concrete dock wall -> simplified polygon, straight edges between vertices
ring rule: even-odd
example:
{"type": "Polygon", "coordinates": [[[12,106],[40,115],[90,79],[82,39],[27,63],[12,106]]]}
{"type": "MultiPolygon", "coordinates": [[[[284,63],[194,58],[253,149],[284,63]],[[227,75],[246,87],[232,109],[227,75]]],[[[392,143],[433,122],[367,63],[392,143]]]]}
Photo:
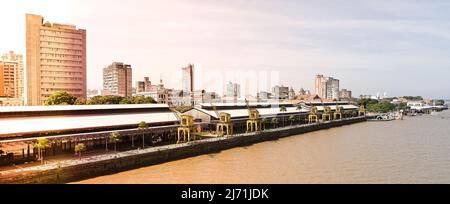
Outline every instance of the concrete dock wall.
{"type": "Polygon", "coordinates": [[[170,145],[165,147],[153,148],[146,150],[125,152],[103,159],[95,160],[74,165],[69,165],[57,167],[52,167],[42,170],[33,170],[18,172],[0,172],[0,183],[29,183],[33,184],[42,183],[65,183],[119,172],[180,159],[211,153],[218,152],[222,150],[249,145],[256,143],[278,139],[299,134],[351,124],[366,121],[365,117],[355,118],[317,124],[295,126],[269,130],[258,133],[245,134],[229,137],[207,139],[186,144],[176,145],[170,145]]]}

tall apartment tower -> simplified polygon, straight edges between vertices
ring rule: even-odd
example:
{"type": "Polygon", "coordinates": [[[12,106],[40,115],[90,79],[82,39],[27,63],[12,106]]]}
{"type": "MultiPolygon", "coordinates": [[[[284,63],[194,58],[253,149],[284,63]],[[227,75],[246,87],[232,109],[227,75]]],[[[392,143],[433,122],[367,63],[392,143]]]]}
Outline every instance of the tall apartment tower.
{"type": "Polygon", "coordinates": [[[16,54],[11,51],[10,52],[1,56],[0,61],[0,97],[16,98],[22,100],[24,99],[24,70],[23,55],[16,54]]]}
{"type": "Polygon", "coordinates": [[[103,90],[109,95],[115,95],[125,97],[132,97],[132,70],[131,66],[120,62],[115,62],[103,69],[103,90]]]}
{"type": "Polygon", "coordinates": [[[79,98],[86,98],[86,30],[82,29],[77,29],[76,26],[63,24],[45,22],[42,16],[26,14],[26,60],[27,98],[27,105],[42,105],[49,96],[57,91],[64,91],[79,98]]]}
{"type": "Polygon", "coordinates": [[[240,84],[229,82],[228,81],[227,88],[227,92],[226,96],[229,97],[231,97],[240,98],[241,96],[240,84]]]}
{"type": "Polygon", "coordinates": [[[193,93],[194,91],[194,65],[190,64],[186,67],[182,68],[182,90],[186,93],[193,93]]]}
{"type": "Polygon", "coordinates": [[[331,77],[325,77],[322,75],[317,75],[315,81],[315,93],[320,97],[326,99],[334,100],[334,99],[338,100],[339,98],[339,80],[331,77]]]}

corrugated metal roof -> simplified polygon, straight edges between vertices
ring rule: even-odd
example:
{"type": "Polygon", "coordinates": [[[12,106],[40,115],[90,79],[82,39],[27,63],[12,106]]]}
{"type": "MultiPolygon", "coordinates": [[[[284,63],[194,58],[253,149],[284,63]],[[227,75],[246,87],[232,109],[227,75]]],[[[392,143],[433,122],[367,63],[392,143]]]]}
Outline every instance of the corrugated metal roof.
{"type": "Polygon", "coordinates": [[[88,110],[98,110],[121,109],[128,109],[151,108],[168,108],[170,107],[166,104],[123,104],[125,105],[119,104],[121,105],[74,105],[52,106],[8,106],[0,107],[0,115],[1,113],[12,112],[22,112],[43,111],[65,111],[88,110]]]}
{"type": "Polygon", "coordinates": [[[33,117],[11,118],[0,119],[0,135],[14,134],[19,133],[27,133],[47,131],[52,131],[67,130],[89,128],[109,127],[114,126],[133,125],[143,121],[150,123],[176,122],[178,120],[173,112],[163,112],[159,113],[126,114],[78,116],[62,116],[40,117],[33,117]]]}
{"type": "MultiPolygon", "coordinates": [[[[261,116],[261,117],[265,117],[283,114],[305,114],[309,113],[309,110],[304,109],[300,110],[297,109],[297,107],[288,107],[286,108],[287,112],[281,112],[279,107],[275,108],[257,108],[261,116]]],[[[230,109],[222,110],[218,109],[217,112],[222,112],[229,113],[231,116],[233,118],[248,117],[248,109],[244,108],[241,108],[237,109],[230,109]]],[[[196,110],[202,112],[211,116],[217,119],[219,118],[217,116],[214,110],[207,110],[200,107],[195,107],[196,110]]],[[[359,107],[352,105],[338,105],[342,107],[343,107],[344,110],[356,109],[359,107]]],[[[324,107],[325,106],[316,106],[318,109],[318,111],[323,111],[324,107]]],[[[336,106],[330,106],[331,110],[336,110],[336,106]]]]}
{"type": "MultiPolygon", "coordinates": [[[[281,113],[280,108],[259,108],[257,109],[262,117],[273,116],[273,115],[282,114],[298,114],[307,113],[310,111],[304,109],[300,110],[299,110],[295,107],[288,107],[286,108],[287,112],[282,112],[281,113]]],[[[248,109],[244,109],[240,108],[242,109],[236,109],[218,110],[218,112],[223,112],[228,113],[230,114],[232,118],[247,117],[248,117],[248,109]]],[[[211,110],[201,109],[203,108],[196,107],[195,109],[199,111],[203,112],[217,119],[218,119],[217,114],[216,116],[215,111],[211,110]]]]}
{"type": "MultiPolygon", "coordinates": [[[[295,103],[283,102],[249,102],[249,105],[252,106],[273,106],[280,105],[278,106],[288,105],[292,105],[295,103]]],[[[244,103],[212,103],[212,106],[211,103],[201,103],[200,106],[211,107],[211,106],[222,107],[226,107],[241,106],[245,106],[248,104],[244,103]]]]}

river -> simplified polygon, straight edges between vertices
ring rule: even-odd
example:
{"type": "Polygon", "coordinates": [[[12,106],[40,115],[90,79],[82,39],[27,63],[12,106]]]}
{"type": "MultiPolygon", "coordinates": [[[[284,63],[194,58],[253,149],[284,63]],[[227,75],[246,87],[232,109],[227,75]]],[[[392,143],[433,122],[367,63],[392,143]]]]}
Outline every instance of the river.
{"type": "Polygon", "coordinates": [[[87,184],[187,184],[195,183],[206,184],[212,183],[217,184],[227,183],[231,184],[266,183],[274,184],[285,183],[293,184],[312,183],[450,183],[450,110],[433,115],[426,115],[415,117],[407,117],[404,121],[381,122],[367,122],[294,136],[278,140],[256,144],[251,146],[232,149],[213,154],[206,155],[175,161],[81,181],[76,183],[87,184]]]}

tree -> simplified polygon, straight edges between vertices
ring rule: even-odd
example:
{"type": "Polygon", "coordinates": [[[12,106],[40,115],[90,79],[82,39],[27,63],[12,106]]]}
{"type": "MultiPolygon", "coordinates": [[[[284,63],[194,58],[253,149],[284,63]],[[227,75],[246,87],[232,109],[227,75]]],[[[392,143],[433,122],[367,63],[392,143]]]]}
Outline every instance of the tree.
{"type": "Polygon", "coordinates": [[[397,106],[389,102],[383,102],[381,103],[373,104],[369,104],[367,108],[368,111],[370,112],[383,113],[387,113],[395,110],[396,107],[397,106]]]}
{"type": "Polygon", "coordinates": [[[279,119],[277,118],[272,118],[272,121],[271,122],[274,128],[276,128],[276,125],[279,124],[279,119]]]}
{"type": "Polygon", "coordinates": [[[410,101],[422,101],[423,99],[423,97],[421,96],[404,96],[403,98],[410,101]]]}
{"type": "Polygon", "coordinates": [[[289,116],[289,119],[288,119],[291,123],[291,127],[293,124],[296,120],[295,116],[293,115],[289,116]]]}
{"type": "Polygon", "coordinates": [[[48,106],[55,105],[74,105],[77,100],[78,99],[74,96],[66,92],[62,91],[56,91],[58,92],[54,92],[45,102],[44,105],[48,106]]]}
{"type": "Polygon", "coordinates": [[[142,131],[142,136],[143,146],[143,150],[145,147],[145,142],[144,138],[145,140],[145,133],[143,132],[147,129],[148,129],[149,126],[148,125],[145,121],[143,121],[139,123],[138,128],[138,129],[142,131]]]}
{"type": "Polygon", "coordinates": [[[74,149],[75,153],[78,154],[79,158],[80,160],[81,158],[82,152],[86,151],[87,149],[85,144],[84,143],[80,143],[76,145],[74,149]]]}
{"type": "Polygon", "coordinates": [[[153,104],[158,103],[152,97],[138,96],[129,97],[115,96],[95,96],[88,100],[87,103],[89,105],[98,105],[117,104],[153,104]]]}
{"type": "Polygon", "coordinates": [[[117,142],[123,141],[122,140],[122,138],[119,132],[112,132],[110,135],[110,141],[113,142],[114,142],[114,150],[116,153],[117,149],[117,142]]]}
{"type": "Polygon", "coordinates": [[[178,106],[174,108],[176,109],[175,110],[181,113],[187,112],[188,111],[194,108],[191,106],[178,106]]]}
{"type": "Polygon", "coordinates": [[[99,105],[116,104],[120,104],[120,103],[123,99],[123,97],[119,96],[95,96],[88,100],[87,103],[89,105],[99,105]]]}
{"type": "Polygon", "coordinates": [[[281,106],[280,108],[280,112],[287,112],[287,108],[285,106],[281,106]]]}
{"type": "Polygon", "coordinates": [[[123,98],[120,102],[120,104],[133,104],[133,103],[132,99],[128,98],[123,98]]]}
{"type": "Polygon", "coordinates": [[[377,104],[378,102],[378,100],[372,99],[360,98],[362,99],[358,99],[358,106],[359,106],[363,105],[366,109],[367,108],[369,104],[377,104]]]}
{"type": "Polygon", "coordinates": [[[270,123],[269,122],[267,118],[263,118],[261,121],[262,124],[264,129],[266,129],[266,124],[270,123]]]}
{"type": "Polygon", "coordinates": [[[44,152],[46,148],[50,148],[52,146],[48,143],[48,139],[44,138],[39,138],[41,139],[37,139],[37,143],[34,147],[38,149],[38,160],[42,161],[41,162],[42,165],[44,161],[44,156],[43,152],[44,152]]]}
{"type": "Polygon", "coordinates": [[[87,101],[85,100],[87,99],[77,98],[77,100],[76,100],[74,105],[86,105],[87,101]]]}

